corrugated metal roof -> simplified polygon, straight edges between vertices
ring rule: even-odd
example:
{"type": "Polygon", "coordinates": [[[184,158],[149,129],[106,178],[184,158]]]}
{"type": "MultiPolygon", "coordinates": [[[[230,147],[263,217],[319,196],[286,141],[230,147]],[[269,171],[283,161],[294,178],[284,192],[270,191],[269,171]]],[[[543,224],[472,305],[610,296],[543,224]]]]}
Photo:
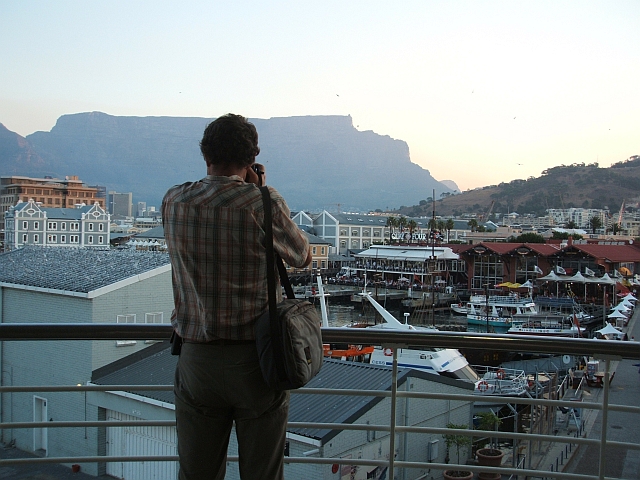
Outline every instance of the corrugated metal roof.
{"type": "Polygon", "coordinates": [[[104,250],[77,248],[26,246],[20,249],[0,254],[0,282],[41,288],[84,293],[90,292],[169,264],[169,257],[167,253],[129,250],[104,250]]]}

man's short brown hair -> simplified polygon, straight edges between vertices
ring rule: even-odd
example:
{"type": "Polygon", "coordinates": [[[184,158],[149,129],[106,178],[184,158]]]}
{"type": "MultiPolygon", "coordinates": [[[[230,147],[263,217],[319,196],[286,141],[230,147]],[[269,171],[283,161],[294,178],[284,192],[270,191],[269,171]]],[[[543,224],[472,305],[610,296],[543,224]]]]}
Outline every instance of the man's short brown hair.
{"type": "Polygon", "coordinates": [[[216,119],[206,127],[200,145],[201,152],[208,165],[232,165],[243,168],[253,164],[259,152],[257,131],[254,125],[242,116],[229,113],[216,119]]]}

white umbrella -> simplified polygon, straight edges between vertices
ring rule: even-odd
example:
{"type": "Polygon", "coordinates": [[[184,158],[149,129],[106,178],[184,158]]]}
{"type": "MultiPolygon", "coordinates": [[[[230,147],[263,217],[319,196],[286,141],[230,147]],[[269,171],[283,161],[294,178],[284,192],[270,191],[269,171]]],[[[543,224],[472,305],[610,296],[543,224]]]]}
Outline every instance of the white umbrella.
{"type": "Polygon", "coordinates": [[[607,323],[605,327],[601,329],[596,331],[596,332],[601,334],[602,335],[621,334],[622,332],[611,325],[611,324],[607,323]]]}
{"type": "Polygon", "coordinates": [[[618,310],[614,310],[612,313],[607,316],[607,318],[622,318],[626,319],[627,318],[625,314],[618,310]]]}
{"type": "Polygon", "coordinates": [[[621,303],[612,308],[614,309],[612,310],[620,311],[624,313],[629,311],[630,309],[625,305],[621,303]]]}
{"type": "Polygon", "coordinates": [[[629,293],[624,297],[624,300],[631,301],[629,302],[633,302],[637,301],[636,297],[633,294],[629,293]]]}

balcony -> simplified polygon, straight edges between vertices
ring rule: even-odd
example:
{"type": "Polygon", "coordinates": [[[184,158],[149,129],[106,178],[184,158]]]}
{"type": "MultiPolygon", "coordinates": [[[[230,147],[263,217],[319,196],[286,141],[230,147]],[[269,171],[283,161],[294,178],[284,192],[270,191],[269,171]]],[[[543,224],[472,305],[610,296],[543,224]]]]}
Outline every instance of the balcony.
{"type": "MultiPolygon", "coordinates": [[[[305,388],[291,393],[302,400],[306,395],[309,405],[331,394],[336,408],[361,399],[373,405],[366,415],[338,423],[329,421],[296,421],[293,406],[288,427],[290,446],[286,460],[286,478],[328,478],[349,478],[350,472],[373,475],[385,473],[388,479],[440,479],[443,471],[459,469],[485,475],[497,472],[503,478],[538,478],[579,479],[636,478],[638,468],[630,469],[640,450],[637,395],[639,389],[635,365],[640,357],[640,343],[630,342],[492,335],[452,332],[420,333],[333,328],[322,331],[326,342],[379,345],[393,350],[393,368],[376,367],[376,374],[386,377],[368,388],[305,388]],[[488,432],[471,429],[474,407],[488,400],[473,393],[473,387],[453,394],[461,381],[445,379],[433,384],[431,374],[413,376],[398,366],[397,351],[408,346],[426,348],[432,347],[585,356],[601,360],[600,383],[559,377],[543,382],[545,386],[521,397],[491,396],[491,404],[509,405],[527,422],[514,422],[514,429],[488,432]],[[455,434],[476,439],[490,436],[506,454],[500,467],[479,466],[466,447],[458,459],[452,447],[446,455],[445,438],[452,433],[446,422],[467,424],[455,434]],[[516,426],[526,423],[525,432],[516,426]],[[611,403],[612,396],[622,403],[611,403]]],[[[96,475],[108,474],[122,478],[144,478],[152,470],[163,473],[155,478],[174,478],[177,458],[170,442],[175,423],[171,417],[171,404],[152,399],[158,392],[171,393],[172,384],[115,384],[105,373],[99,383],[81,379],[76,383],[57,384],[55,370],[48,385],[18,384],[17,367],[7,363],[8,346],[59,345],[74,363],[74,345],[130,340],[167,340],[171,330],[169,325],[135,324],[0,324],[3,357],[2,412],[2,441],[34,453],[36,457],[0,459],[0,467],[20,468],[23,464],[63,464],[96,475]],[[166,434],[164,451],[143,448],[143,442],[124,452],[113,452],[107,446],[126,430],[139,432],[146,427],[166,434]],[[118,417],[105,415],[104,401],[129,413],[118,417]],[[67,408],[48,407],[47,397],[51,395],[67,408]],[[17,418],[20,410],[34,412],[33,419],[17,418]],[[152,411],[165,411],[164,416],[150,418],[152,411]]],[[[328,374],[332,368],[342,368],[338,361],[324,365],[328,374]]],[[[160,352],[162,344],[150,346],[160,352]]]]}

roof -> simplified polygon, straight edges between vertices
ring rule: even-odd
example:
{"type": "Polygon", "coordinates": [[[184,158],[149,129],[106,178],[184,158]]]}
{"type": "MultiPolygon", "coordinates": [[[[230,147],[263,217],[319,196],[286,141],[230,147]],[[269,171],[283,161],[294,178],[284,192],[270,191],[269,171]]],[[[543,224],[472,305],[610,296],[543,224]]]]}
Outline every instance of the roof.
{"type": "Polygon", "coordinates": [[[307,239],[310,244],[319,245],[331,245],[331,242],[312,234],[305,230],[303,230],[307,239]]]}
{"type": "Polygon", "coordinates": [[[623,245],[587,244],[577,244],[575,243],[566,249],[574,248],[587,254],[595,258],[599,258],[607,260],[613,263],[628,262],[640,262],[640,250],[634,245],[627,244],[623,245]]]}
{"type": "Polygon", "coordinates": [[[364,251],[354,255],[358,257],[366,257],[372,259],[377,258],[391,260],[418,261],[423,262],[433,257],[441,260],[454,259],[459,259],[458,255],[452,252],[449,247],[435,246],[431,247],[409,246],[401,246],[375,245],[364,251]]]}
{"type": "Polygon", "coordinates": [[[129,250],[100,250],[96,249],[25,246],[23,248],[0,254],[0,283],[71,292],[88,293],[124,280],[170,265],[169,257],[167,253],[129,250]]]}
{"type": "MultiPolygon", "coordinates": [[[[168,343],[164,342],[152,346],[92,372],[92,383],[100,385],[173,385],[177,357],[170,354],[168,343]]],[[[324,394],[294,395],[290,399],[289,422],[351,423],[355,421],[383,399],[382,397],[352,396],[346,395],[340,396],[338,402],[335,395],[324,394]]],[[[391,368],[356,362],[343,362],[338,360],[324,359],[324,363],[318,375],[306,385],[310,388],[352,389],[365,390],[390,390],[392,381],[391,368]]],[[[409,377],[416,377],[469,390],[473,390],[473,385],[445,377],[424,372],[399,368],[398,373],[398,381],[400,385],[409,377]]],[[[323,428],[288,428],[289,432],[326,442],[340,433],[340,430],[323,428]]],[[[173,405],[174,399],[172,391],[137,391],[133,393],[173,405]]]]}
{"type": "Polygon", "coordinates": [[[483,247],[499,255],[504,255],[515,251],[521,248],[533,251],[533,252],[543,256],[553,255],[559,251],[559,245],[536,243],[515,243],[493,242],[482,242],[478,244],[470,246],[458,252],[464,251],[473,250],[479,247],[483,247]]]}
{"type": "MultiPolygon", "coordinates": [[[[82,220],[82,215],[92,210],[96,206],[93,204],[91,205],[84,205],[80,207],[72,208],[54,208],[39,206],[38,207],[41,211],[45,212],[48,220],[61,220],[65,219],[70,220],[82,220]]],[[[14,211],[19,211],[28,206],[30,202],[20,202],[14,206],[14,211]]]]}
{"type": "Polygon", "coordinates": [[[139,234],[135,235],[135,238],[141,238],[164,239],[164,229],[162,225],[160,225],[152,228],[143,232],[139,234]]]}

